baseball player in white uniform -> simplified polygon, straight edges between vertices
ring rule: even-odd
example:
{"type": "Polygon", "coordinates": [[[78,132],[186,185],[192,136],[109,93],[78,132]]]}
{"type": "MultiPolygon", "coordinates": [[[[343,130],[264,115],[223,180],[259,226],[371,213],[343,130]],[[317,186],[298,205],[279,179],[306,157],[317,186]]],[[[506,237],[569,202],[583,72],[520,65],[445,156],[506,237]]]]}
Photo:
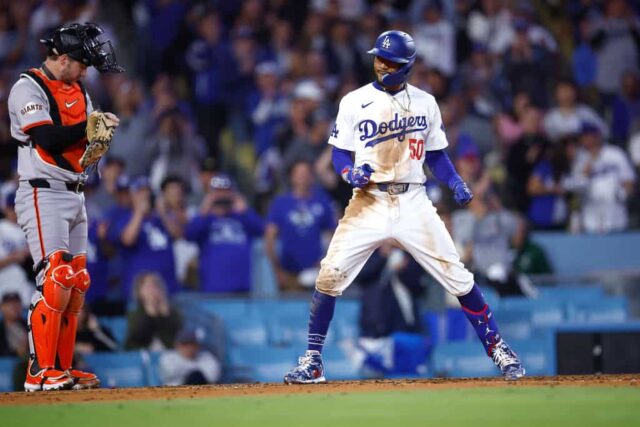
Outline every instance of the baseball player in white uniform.
{"type": "MultiPolygon", "coordinates": [[[[98,387],[99,381],[95,374],[72,368],[78,317],[90,282],[86,268],[87,222],[83,190],[86,174],[79,162],[87,146],[86,129],[88,116],[93,109],[90,99],[80,81],[89,66],[94,66],[101,72],[123,72],[117,64],[110,42],[99,41],[98,36],[104,32],[96,24],[72,24],[55,30],[51,37],[40,41],[48,48],[47,58],[41,66],[24,72],[12,88],[8,99],[12,137],[19,143],[18,156],[19,185],[16,194],[16,210],[18,223],[25,232],[37,275],[37,293],[32,300],[28,317],[30,356],[24,387],[28,391],[89,388],[98,387]]],[[[118,120],[112,113],[103,113],[109,115],[116,127],[118,120]]]]}
{"type": "Polygon", "coordinates": [[[508,380],[518,379],[526,373],[517,356],[500,336],[495,320],[471,274],[461,262],[451,237],[427,196],[424,186],[426,178],[422,164],[426,162],[437,179],[446,184],[453,191],[455,200],[461,205],[469,203],[473,196],[468,187],[457,173],[444,150],[448,145],[439,109],[433,96],[407,83],[406,78],[416,58],[414,42],[410,35],[400,31],[386,31],[379,36],[373,49],[368,52],[374,56],[375,81],[349,93],[341,100],[335,125],[330,135],[329,143],[333,146],[333,164],[337,172],[354,187],[353,195],[337,228],[321,266],[310,309],[308,350],[299,360],[299,364],[284,376],[285,383],[319,383],[325,381],[321,352],[334,310],[336,298],[350,285],[374,250],[383,243],[390,241],[406,251],[450,293],[458,298],[466,315],[474,327],[487,352],[508,380]]]}
{"type": "Polygon", "coordinates": [[[29,252],[24,234],[17,222],[15,210],[15,192],[11,192],[5,198],[2,209],[5,218],[0,220],[0,300],[4,294],[13,292],[19,294],[23,305],[26,306],[29,302],[35,289],[20,264],[29,256],[29,252]]]}
{"type": "Polygon", "coordinates": [[[583,230],[589,233],[607,233],[625,230],[628,226],[627,200],[633,192],[636,179],[635,172],[627,155],[621,148],[605,143],[602,130],[597,123],[586,122],[581,125],[580,147],[572,166],[572,174],[564,183],[565,188],[576,192],[582,196],[581,217],[583,230]]]}

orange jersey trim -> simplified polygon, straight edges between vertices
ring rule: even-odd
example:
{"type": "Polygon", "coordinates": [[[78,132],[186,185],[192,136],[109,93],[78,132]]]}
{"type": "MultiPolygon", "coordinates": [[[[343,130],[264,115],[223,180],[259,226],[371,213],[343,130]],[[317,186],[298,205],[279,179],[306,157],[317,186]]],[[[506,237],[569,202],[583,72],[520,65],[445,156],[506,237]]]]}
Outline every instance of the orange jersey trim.
{"type": "Polygon", "coordinates": [[[41,250],[42,258],[43,260],[45,257],[45,252],[44,243],[42,237],[42,230],[40,218],[40,214],[37,195],[37,188],[33,188],[33,192],[35,211],[37,223],[37,229],[40,246],[41,250]]]}
{"type": "Polygon", "coordinates": [[[45,120],[33,123],[27,125],[21,129],[23,133],[27,133],[28,131],[29,130],[35,127],[47,124],[53,124],[53,121],[51,120],[45,120]]]}

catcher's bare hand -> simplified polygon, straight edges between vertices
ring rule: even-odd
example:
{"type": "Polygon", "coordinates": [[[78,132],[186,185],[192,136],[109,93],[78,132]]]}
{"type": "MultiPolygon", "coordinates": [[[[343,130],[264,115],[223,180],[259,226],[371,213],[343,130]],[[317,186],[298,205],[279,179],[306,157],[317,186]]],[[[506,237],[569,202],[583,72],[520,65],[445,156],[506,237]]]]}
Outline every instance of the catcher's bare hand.
{"type": "Polygon", "coordinates": [[[118,127],[120,122],[120,120],[114,113],[108,112],[104,112],[105,117],[111,121],[113,126],[118,127]]]}

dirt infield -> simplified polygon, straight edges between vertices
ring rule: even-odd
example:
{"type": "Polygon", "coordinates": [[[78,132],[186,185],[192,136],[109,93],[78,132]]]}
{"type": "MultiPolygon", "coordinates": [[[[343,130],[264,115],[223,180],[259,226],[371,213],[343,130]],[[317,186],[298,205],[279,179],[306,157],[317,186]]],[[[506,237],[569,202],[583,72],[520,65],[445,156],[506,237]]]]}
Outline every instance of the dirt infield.
{"type": "Polygon", "coordinates": [[[399,390],[468,388],[479,387],[506,387],[557,386],[589,387],[593,386],[616,387],[640,386],[640,375],[600,375],[592,376],[531,377],[515,382],[506,382],[500,378],[480,379],[413,379],[391,380],[335,381],[324,384],[314,385],[255,384],[235,384],[202,386],[108,389],[28,393],[24,392],[4,393],[0,394],[0,405],[60,404],[82,402],[137,400],[165,400],[199,398],[208,398],[253,395],[297,394],[306,393],[349,393],[399,390]]]}

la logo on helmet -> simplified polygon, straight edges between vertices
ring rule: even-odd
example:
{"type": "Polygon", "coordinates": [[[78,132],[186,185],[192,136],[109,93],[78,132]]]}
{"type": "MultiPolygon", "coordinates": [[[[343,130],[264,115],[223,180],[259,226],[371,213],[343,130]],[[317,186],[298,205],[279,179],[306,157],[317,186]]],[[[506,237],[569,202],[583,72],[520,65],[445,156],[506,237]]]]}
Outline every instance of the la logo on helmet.
{"type": "Polygon", "coordinates": [[[382,47],[386,49],[388,49],[389,48],[391,44],[390,39],[388,36],[386,36],[383,42],[382,47]]]}

